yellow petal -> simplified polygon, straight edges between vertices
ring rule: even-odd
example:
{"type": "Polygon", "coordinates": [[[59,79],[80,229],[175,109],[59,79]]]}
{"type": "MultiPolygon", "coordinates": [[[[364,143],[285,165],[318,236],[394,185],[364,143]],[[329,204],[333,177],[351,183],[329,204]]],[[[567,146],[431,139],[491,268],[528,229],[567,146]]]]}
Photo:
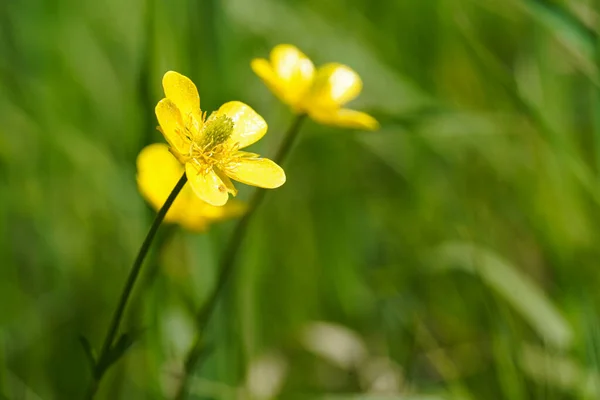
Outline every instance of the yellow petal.
{"type": "Polygon", "coordinates": [[[313,79],[314,71],[314,66],[310,59],[298,49],[294,46],[286,44],[281,44],[274,47],[270,54],[270,69],[266,60],[255,60],[251,65],[253,69],[265,82],[269,87],[281,100],[297,109],[300,102],[310,87],[313,79]]]}
{"type": "Polygon", "coordinates": [[[358,74],[353,70],[345,65],[334,63],[330,63],[319,68],[315,76],[313,84],[305,99],[305,106],[309,108],[328,108],[339,107],[353,99],[359,94],[362,89],[362,82],[358,74]]]}
{"type": "Polygon", "coordinates": [[[223,182],[228,192],[234,196],[234,197],[237,196],[238,191],[233,184],[230,178],[224,173],[217,168],[214,168],[214,170],[217,175],[223,182]]]}
{"type": "Polygon", "coordinates": [[[200,113],[200,98],[196,86],[190,79],[183,75],[173,71],[168,71],[164,76],[162,82],[165,94],[165,96],[173,102],[180,109],[183,119],[187,118],[191,115],[198,117],[200,113]]]}
{"type": "Polygon", "coordinates": [[[227,188],[223,182],[214,171],[211,167],[207,172],[199,171],[195,165],[191,163],[186,163],[186,172],[190,186],[196,195],[202,200],[214,206],[222,206],[227,202],[228,198],[227,188]]]}
{"type": "MultiPolygon", "coordinates": [[[[156,211],[163,206],[169,195],[183,174],[184,168],[169,151],[167,144],[152,144],[142,149],[137,158],[137,179],[138,187],[141,193],[156,211]]],[[[186,186],[175,200],[165,218],[166,222],[175,222],[186,209],[188,204],[184,193],[186,186]]]]}
{"type": "Polygon", "coordinates": [[[347,109],[341,109],[325,110],[321,109],[319,110],[311,110],[309,115],[316,121],[322,124],[336,126],[344,128],[349,128],[367,130],[376,130],[380,127],[378,121],[368,114],[363,112],[347,109]]]}
{"type": "Polygon", "coordinates": [[[161,128],[163,135],[169,144],[173,147],[175,151],[181,154],[186,153],[189,147],[189,139],[187,139],[183,133],[183,125],[180,111],[174,103],[169,99],[164,99],[160,100],[155,109],[155,112],[161,128]]]}
{"type": "Polygon", "coordinates": [[[283,80],[293,82],[299,85],[305,85],[309,84],[313,77],[314,71],[314,66],[311,60],[295,46],[287,44],[281,44],[274,47],[270,54],[270,60],[277,75],[283,80]]]}
{"type": "Polygon", "coordinates": [[[233,131],[229,139],[232,143],[238,143],[239,148],[244,148],[254,143],[262,138],[267,131],[267,124],[264,119],[249,106],[239,101],[231,101],[221,106],[217,112],[217,115],[225,115],[233,121],[234,125],[233,131]]]}
{"type": "Polygon", "coordinates": [[[206,203],[201,200],[194,194],[193,199],[189,204],[190,206],[178,222],[185,228],[191,231],[202,232],[206,231],[210,225],[217,222],[242,216],[247,210],[247,204],[240,201],[232,200],[228,201],[224,206],[213,206],[206,203]]]}
{"type": "Polygon", "coordinates": [[[283,101],[285,101],[285,89],[284,84],[280,78],[276,74],[271,64],[268,60],[260,58],[256,58],[251,61],[251,67],[254,72],[259,76],[267,86],[277,97],[283,101]]]}
{"type": "Polygon", "coordinates": [[[235,218],[240,216],[244,214],[248,207],[246,203],[233,199],[223,206],[218,207],[214,206],[204,203],[206,205],[202,211],[203,216],[208,219],[212,221],[217,221],[230,218],[235,218]]]}
{"type": "Polygon", "coordinates": [[[276,188],[284,184],[286,180],[285,173],[281,167],[269,159],[261,158],[255,158],[239,157],[229,164],[224,171],[229,177],[237,181],[250,185],[265,188],[276,188]]]}
{"type": "Polygon", "coordinates": [[[185,228],[191,231],[202,232],[207,230],[211,222],[219,220],[220,219],[213,216],[219,214],[213,210],[218,210],[224,207],[216,207],[208,204],[200,199],[190,190],[191,197],[187,208],[184,213],[181,214],[177,222],[181,224],[185,228]]]}

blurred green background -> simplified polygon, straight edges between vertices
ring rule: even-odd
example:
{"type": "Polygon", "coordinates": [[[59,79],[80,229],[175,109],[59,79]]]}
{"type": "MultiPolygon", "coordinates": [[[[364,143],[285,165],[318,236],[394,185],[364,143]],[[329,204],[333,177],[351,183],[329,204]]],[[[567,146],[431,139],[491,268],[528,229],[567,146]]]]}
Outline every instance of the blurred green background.
{"type": "MultiPolygon", "coordinates": [[[[191,399],[211,399],[444,400],[457,399],[595,399],[600,397],[600,46],[598,42],[599,6],[592,0],[327,0],[103,0],[0,1],[0,399],[77,399],[91,377],[77,337],[82,334],[99,347],[131,263],[154,215],[136,190],[135,156],[147,144],[162,140],[153,110],[162,95],[161,76],[171,68],[192,78],[200,90],[203,109],[211,111],[227,100],[241,100],[253,106],[269,122],[269,134],[253,148],[265,156],[273,155],[292,117],[248,67],[252,57],[265,57],[277,43],[294,43],[318,64],[334,61],[350,64],[364,79],[364,91],[351,107],[372,113],[383,125],[379,132],[358,132],[322,127],[309,121],[285,166],[288,182],[270,193],[252,223],[236,272],[207,334],[212,351],[192,381],[191,399]]],[[[171,226],[162,230],[130,305],[123,329],[139,333],[139,340],[108,374],[98,399],[169,399],[194,333],[192,316],[214,282],[216,262],[235,221],[213,226],[207,234],[193,234],[171,226]]]]}

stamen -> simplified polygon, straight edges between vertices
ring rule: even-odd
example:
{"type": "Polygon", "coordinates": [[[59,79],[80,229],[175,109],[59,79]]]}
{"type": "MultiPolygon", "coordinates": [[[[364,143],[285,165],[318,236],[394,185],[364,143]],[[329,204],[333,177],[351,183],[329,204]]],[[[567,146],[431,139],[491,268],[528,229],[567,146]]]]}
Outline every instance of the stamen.
{"type": "MultiPolygon", "coordinates": [[[[189,156],[198,170],[199,174],[206,174],[210,172],[213,167],[218,167],[228,162],[234,150],[238,148],[238,144],[232,144],[227,141],[233,132],[234,124],[232,119],[224,115],[217,116],[213,113],[207,120],[203,122],[202,128],[196,133],[195,137],[191,142],[189,152],[189,156]]],[[[218,187],[218,191],[227,191],[227,187],[218,187]]]]}
{"type": "Polygon", "coordinates": [[[222,115],[215,117],[209,117],[204,127],[204,133],[202,139],[201,147],[206,149],[213,148],[223,143],[231,136],[234,127],[234,123],[232,119],[224,115],[222,115]]]}

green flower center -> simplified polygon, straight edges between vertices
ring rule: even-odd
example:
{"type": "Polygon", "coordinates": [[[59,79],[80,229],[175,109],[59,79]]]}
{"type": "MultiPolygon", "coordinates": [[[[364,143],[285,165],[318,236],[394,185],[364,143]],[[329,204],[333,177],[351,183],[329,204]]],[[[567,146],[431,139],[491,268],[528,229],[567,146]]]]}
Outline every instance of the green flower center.
{"type": "Polygon", "coordinates": [[[208,172],[213,166],[220,167],[229,160],[231,153],[236,150],[236,146],[231,146],[227,141],[233,132],[234,124],[232,119],[224,115],[220,115],[215,117],[211,116],[207,119],[198,138],[191,143],[190,156],[194,163],[198,168],[199,172],[208,172]]]}
{"type": "Polygon", "coordinates": [[[234,123],[232,119],[224,115],[221,115],[217,117],[209,117],[204,126],[202,137],[200,139],[200,147],[207,149],[211,149],[223,143],[231,136],[234,127],[234,123]]]}

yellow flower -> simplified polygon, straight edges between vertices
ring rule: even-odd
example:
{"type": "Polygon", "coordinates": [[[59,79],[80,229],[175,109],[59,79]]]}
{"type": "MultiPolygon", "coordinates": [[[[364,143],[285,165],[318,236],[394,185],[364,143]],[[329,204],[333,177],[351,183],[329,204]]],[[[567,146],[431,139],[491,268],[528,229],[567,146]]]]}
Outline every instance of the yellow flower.
{"type": "Polygon", "coordinates": [[[341,107],[356,97],[362,89],[362,82],[358,74],[347,66],[336,63],[325,64],[316,70],[311,60],[293,45],[281,44],[274,47],[270,54],[270,60],[262,59],[255,59],[250,63],[253,70],[279,99],[289,105],[296,114],[308,114],[311,118],[320,123],[342,127],[376,130],[379,126],[378,122],[368,114],[341,107]]]}
{"type": "MultiPolygon", "coordinates": [[[[139,190],[156,211],[163,206],[169,195],[184,172],[184,166],[170,153],[167,144],[151,144],[143,149],[137,157],[137,179],[139,190]]],[[[165,217],[165,222],[178,223],[188,230],[197,231],[203,231],[207,229],[210,223],[225,219],[238,217],[244,213],[246,208],[245,204],[234,200],[221,207],[213,206],[199,199],[197,195],[193,192],[189,185],[185,185],[173,203],[165,217]]]]}
{"type": "Polygon", "coordinates": [[[236,195],[237,191],[229,178],[243,183],[264,188],[275,188],[281,186],[286,180],[284,171],[276,163],[252,153],[239,151],[263,137],[267,131],[267,125],[263,118],[247,105],[238,101],[227,102],[207,118],[205,113],[201,112],[199,95],[196,87],[190,79],[176,72],[170,71],[163,76],[163,86],[166,97],[159,102],[155,109],[161,131],[169,144],[171,153],[184,165],[188,180],[192,189],[200,199],[214,206],[222,206],[228,201],[228,193],[236,195]]]}

